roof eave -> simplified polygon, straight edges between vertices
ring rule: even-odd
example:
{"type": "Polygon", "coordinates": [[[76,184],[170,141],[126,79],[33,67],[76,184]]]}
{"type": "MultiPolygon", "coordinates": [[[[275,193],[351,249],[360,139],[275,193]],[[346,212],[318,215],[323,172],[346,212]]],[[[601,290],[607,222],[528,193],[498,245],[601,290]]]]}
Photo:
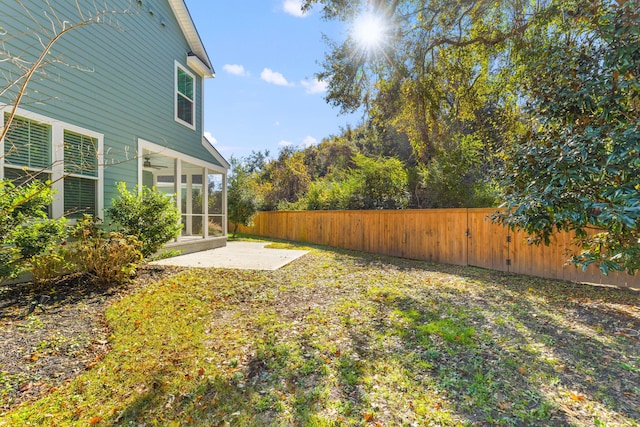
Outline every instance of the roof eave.
{"type": "Polygon", "coordinates": [[[203,65],[202,69],[195,69],[204,77],[215,77],[215,72],[210,59],[200,37],[184,0],[169,0],[169,4],[190,47],[192,53],[203,65]]]}
{"type": "Polygon", "coordinates": [[[191,51],[187,53],[187,65],[192,69],[202,76],[206,78],[211,78],[215,77],[215,73],[198,55],[191,51]]]}
{"type": "Polygon", "coordinates": [[[204,135],[202,141],[203,145],[209,152],[226,170],[230,169],[231,165],[220,153],[213,145],[209,139],[204,135]]]}

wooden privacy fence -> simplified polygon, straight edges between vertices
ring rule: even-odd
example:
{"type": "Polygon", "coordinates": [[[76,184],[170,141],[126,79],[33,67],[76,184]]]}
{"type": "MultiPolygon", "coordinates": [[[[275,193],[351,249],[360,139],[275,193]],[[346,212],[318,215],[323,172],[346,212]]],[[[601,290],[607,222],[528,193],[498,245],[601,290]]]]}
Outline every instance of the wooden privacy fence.
{"type": "Polygon", "coordinates": [[[457,265],[474,266],[495,270],[569,281],[616,285],[625,287],[640,288],[640,277],[619,273],[611,273],[605,277],[594,265],[585,271],[566,264],[569,250],[575,249],[570,233],[558,233],[553,237],[549,246],[528,244],[528,236],[522,232],[513,232],[506,227],[490,221],[495,209],[430,209],[426,210],[362,211],[293,211],[259,212],[252,227],[238,226],[239,232],[267,237],[317,244],[378,254],[457,265]]]}

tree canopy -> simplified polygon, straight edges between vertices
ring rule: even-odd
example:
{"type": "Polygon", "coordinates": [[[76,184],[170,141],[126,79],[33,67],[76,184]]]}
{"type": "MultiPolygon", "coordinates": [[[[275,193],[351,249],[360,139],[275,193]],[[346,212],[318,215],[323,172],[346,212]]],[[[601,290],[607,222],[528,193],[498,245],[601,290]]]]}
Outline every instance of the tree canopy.
{"type": "Polygon", "coordinates": [[[376,1],[308,0],[305,7],[320,4],[325,18],[342,20],[355,25],[363,16],[378,15],[379,43],[374,47],[362,42],[361,37],[353,31],[343,42],[330,42],[328,54],[317,77],[328,82],[327,101],[347,112],[364,106],[372,125],[382,129],[391,128],[407,137],[413,151],[415,167],[412,191],[416,207],[471,207],[495,204],[497,184],[492,173],[502,162],[502,150],[513,143],[521,128],[519,95],[517,85],[520,66],[516,64],[518,47],[525,33],[552,14],[549,10],[549,2],[495,1],[486,0],[392,1],[376,1]]]}
{"type": "MultiPolygon", "coordinates": [[[[229,177],[229,188],[227,196],[228,212],[228,220],[234,224],[233,234],[236,235],[239,224],[247,226],[251,224],[259,206],[258,195],[255,185],[250,179],[250,170],[253,171],[252,167],[257,167],[255,163],[248,161],[244,162],[233,157],[229,160],[231,160],[232,171],[229,177]]],[[[251,157],[253,159],[260,159],[260,155],[251,157]]],[[[258,166],[262,163],[258,162],[258,166]]]]}
{"type": "Polygon", "coordinates": [[[304,8],[319,5],[325,18],[351,23],[353,29],[362,16],[378,16],[376,43],[364,43],[361,35],[354,31],[342,42],[330,41],[328,54],[318,77],[328,83],[327,101],[347,112],[364,106],[374,126],[391,127],[408,137],[416,162],[414,195],[421,206],[454,206],[459,199],[489,200],[497,187],[508,213],[497,218],[510,226],[527,230],[540,242],[547,242],[556,229],[575,232],[582,249],[571,261],[584,267],[597,262],[603,271],[626,269],[634,273],[640,265],[640,222],[639,144],[640,5],[637,0],[544,0],[533,2],[518,0],[306,0],[304,8]]]}
{"type": "Polygon", "coordinates": [[[527,132],[509,151],[509,159],[502,172],[502,182],[506,195],[506,204],[511,214],[502,218],[505,223],[522,228],[546,242],[556,229],[575,231],[583,252],[573,257],[572,262],[584,266],[597,263],[604,272],[624,269],[634,273],[640,266],[640,85],[640,14],[637,1],[619,1],[618,5],[593,3],[584,8],[572,9],[568,19],[552,27],[551,42],[529,43],[527,52],[521,53],[536,59],[527,62],[525,86],[528,94],[527,132]]]}

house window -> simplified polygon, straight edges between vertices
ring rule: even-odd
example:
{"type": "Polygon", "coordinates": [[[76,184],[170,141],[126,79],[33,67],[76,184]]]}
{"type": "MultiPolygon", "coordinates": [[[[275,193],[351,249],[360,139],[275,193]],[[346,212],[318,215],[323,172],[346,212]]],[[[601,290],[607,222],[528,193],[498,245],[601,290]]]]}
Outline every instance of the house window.
{"type": "Polygon", "coordinates": [[[64,210],[68,217],[79,217],[85,214],[97,215],[98,160],[98,139],[66,130],[64,134],[64,210]]]}
{"type": "MultiPolygon", "coordinates": [[[[15,116],[5,138],[4,150],[5,160],[5,166],[10,167],[10,165],[20,168],[26,168],[36,170],[47,169],[51,167],[51,126],[25,118],[15,116]]],[[[5,113],[5,122],[8,121],[9,114],[5,113]]]]}
{"type": "MultiPolygon", "coordinates": [[[[57,217],[64,215],[72,218],[76,218],[86,213],[96,216],[102,216],[102,168],[99,161],[99,154],[102,150],[103,135],[33,113],[21,111],[19,116],[15,116],[0,147],[0,177],[11,180],[18,186],[34,179],[45,181],[50,180],[55,192],[54,201],[50,208],[51,215],[57,217]]],[[[8,114],[0,114],[0,125],[7,122],[8,114]]]]}
{"type": "Polygon", "coordinates": [[[192,128],[195,128],[195,76],[176,63],[176,90],[175,107],[176,121],[180,122],[192,128]]]}
{"type": "MultiPolygon", "coordinates": [[[[51,126],[21,117],[14,117],[4,140],[4,178],[12,181],[14,185],[19,186],[34,180],[45,182],[51,180],[51,126]]],[[[5,113],[4,118],[6,124],[9,114],[5,113]]],[[[51,206],[48,206],[48,215],[51,216],[51,206]]]]}

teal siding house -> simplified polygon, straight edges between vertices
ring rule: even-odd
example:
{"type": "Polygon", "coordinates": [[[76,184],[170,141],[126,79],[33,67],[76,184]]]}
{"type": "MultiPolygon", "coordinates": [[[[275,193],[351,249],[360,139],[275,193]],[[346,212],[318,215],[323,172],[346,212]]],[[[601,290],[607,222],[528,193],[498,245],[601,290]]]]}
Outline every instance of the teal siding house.
{"type": "Polygon", "coordinates": [[[124,180],[130,189],[137,185],[154,186],[167,193],[174,194],[182,215],[183,235],[170,245],[190,252],[225,245],[227,228],[226,179],[229,164],[203,135],[203,92],[205,79],[214,77],[214,69],[183,0],[110,0],[94,2],[22,0],[0,0],[0,129],[14,113],[13,121],[0,145],[0,177],[20,181],[34,176],[52,180],[57,196],[51,207],[51,216],[78,217],[87,212],[105,220],[105,210],[117,194],[116,183],[124,180]],[[25,74],[44,50],[44,46],[60,32],[66,32],[55,42],[27,85],[20,102],[16,103],[25,74]],[[79,23],[87,24],[66,31],[79,23]]]}

